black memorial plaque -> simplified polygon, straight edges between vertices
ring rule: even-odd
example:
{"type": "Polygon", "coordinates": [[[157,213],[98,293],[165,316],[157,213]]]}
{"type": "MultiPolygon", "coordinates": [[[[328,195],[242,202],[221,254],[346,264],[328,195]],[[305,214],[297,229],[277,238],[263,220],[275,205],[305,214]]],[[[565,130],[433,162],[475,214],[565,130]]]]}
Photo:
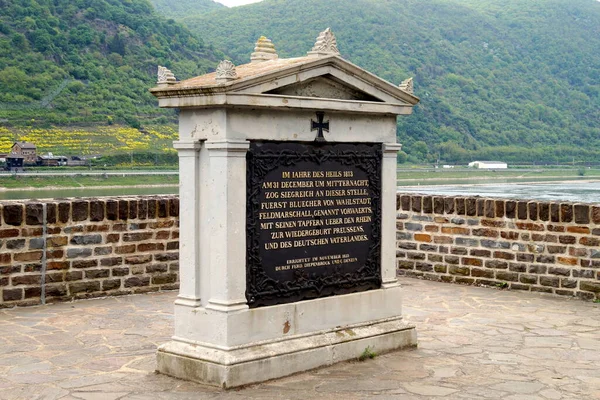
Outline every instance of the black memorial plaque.
{"type": "Polygon", "coordinates": [[[270,142],[252,142],[247,157],[247,300],[250,307],[255,307],[293,302],[308,299],[375,289],[381,286],[380,246],[381,232],[381,172],[382,144],[270,142]]]}

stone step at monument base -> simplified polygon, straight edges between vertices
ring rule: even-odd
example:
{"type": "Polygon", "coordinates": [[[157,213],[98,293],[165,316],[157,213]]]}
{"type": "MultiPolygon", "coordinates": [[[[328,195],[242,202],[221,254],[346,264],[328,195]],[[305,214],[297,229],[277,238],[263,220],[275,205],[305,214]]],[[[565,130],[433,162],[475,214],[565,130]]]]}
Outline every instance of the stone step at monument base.
{"type": "Polygon", "coordinates": [[[410,347],[417,347],[417,334],[414,326],[404,323],[401,318],[394,318],[365,325],[336,329],[311,335],[303,335],[268,343],[258,343],[229,350],[212,348],[201,345],[172,341],[160,346],[157,355],[157,371],[173,377],[224,388],[232,388],[274,379],[360,357],[367,348],[374,353],[379,354],[410,347]]]}

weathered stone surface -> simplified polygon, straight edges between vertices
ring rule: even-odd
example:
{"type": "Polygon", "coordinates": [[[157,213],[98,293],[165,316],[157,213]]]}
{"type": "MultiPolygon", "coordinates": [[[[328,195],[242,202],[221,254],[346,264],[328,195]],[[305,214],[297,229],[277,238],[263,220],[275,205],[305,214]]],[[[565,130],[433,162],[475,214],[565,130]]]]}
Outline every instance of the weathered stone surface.
{"type": "Polygon", "coordinates": [[[20,226],[23,222],[23,215],[24,209],[21,204],[5,204],[2,209],[3,219],[3,223],[7,225],[20,226]]]}
{"type": "Polygon", "coordinates": [[[18,253],[14,254],[13,259],[17,262],[26,262],[37,261],[41,260],[43,253],[42,251],[29,251],[31,252],[18,253]]]}
{"type": "Polygon", "coordinates": [[[58,205],[58,221],[62,223],[66,223],[70,221],[71,209],[71,203],[69,202],[60,202],[58,205]]]}
{"type": "Polygon", "coordinates": [[[25,239],[15,239],[11,240],[7,240],[6,243],[6,249],[9,250],[15,250],[22,249],[25,247],[26,241],[25,239]]]}
{"type": "Polygon", "coordinates": [[[105,212],[105,204],[103,201],[97,200],[93,200],[91,201],[90,202],[90,220],[96,222],[104,220],[105,212]]]}
{"type": "Polygon", "coordinates": [[[102,243],[102,236],[97,234],[95,235],[74,235],[70,241],[71,244],[78,245],[85,245],[98,244],[102,243]]]}
{"type": "Polygon", "coordinates": [[[97,266],[98,264],[98,260],[92,259],[90,260],[75,260],[71,262],[71,267],[74,268],[78,269],[93,268],[97,266]]]}
{"type": "Polygon", "coordinates": [[[67,258],[71,259],[73,258],[84,257],[88,257],[92,255],[92,249],[90,248],[71,248],[67,249],[67,258]]]}
{"type": "Polygon", "coordinates": [[[584,291],[587,291],[596,293],[600,293],[600,282],[581,281],[580,284],[580,289],[584,291]]]}
{"type": "Polygon", "coordinates": [[[89,216],[89,201],[72,201],[72,221],[76,222],[88,220],[89,216]]]}
{"type": "Polygon", "coordinates": [[[68,284],[69,292],[73,294],[85,292],[83,293],[89,293],[93,292],[100,291],[101,285],[100,281],[91,281],[89,282],[76,282],[68,284]]]}
{"type": "Polygon", "coordinates": [[[140,277],[136,276],[136,277],[127,278],[125,281],[124,286],[125,288],[133,287],[148,286],[150,283],[150,277],[140,277]]]}
{"type": "Polygon", "coordinates": [[[450,197],[444,197],[443,200],[444,206],[444,210],[445,214],[453,214],[455,211],[455,202],[454,198],[450,197]]]}
{"type": "Polygon", "coordinates": [[[25,208],[26,220],[26,225],[39,225],[43,224],[43,205],[40,203],[28,203],[25,208]]]}

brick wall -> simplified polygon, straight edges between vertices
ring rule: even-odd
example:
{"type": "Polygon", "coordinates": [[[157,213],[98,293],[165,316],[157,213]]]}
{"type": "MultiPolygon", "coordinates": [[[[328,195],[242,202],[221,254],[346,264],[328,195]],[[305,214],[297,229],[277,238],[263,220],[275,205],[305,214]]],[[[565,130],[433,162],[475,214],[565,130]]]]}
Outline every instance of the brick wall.
{"type": "MultiPolygon", "coordinates": [[[[399,275],[451,282],[506,287],[511,289],[543,292],[589,299],[600,298],[600,205],[501,200],[472,197],[444,197],[413,195],[397,195],[397,262],[399,275]]],[[[141,196],[95,199],[84,198],[40,201],[0,201],[0,307],[31,305],[47,302],[178,289],[179,204],[177,196],[141,196]]]]}
{"type": "Polygon", "coordinates": [[[139,293],[178,288],[178,225],[179,205],[177,196],[146,196],[144,197],[88,199],[84,198],[41,201],[0,201],[0,307],[8,307],[103,296],[139,293]]]}
{"type": "Polygon", "coordinates": [[[519,290],[542,292],[591,299],[600,299],[600,206],[582,204],[502,200],[473,197],[441,197],[406,194],[397,196],[397,264],[399,274],[414,277],[450,282],[496,286],[519,290]]]}

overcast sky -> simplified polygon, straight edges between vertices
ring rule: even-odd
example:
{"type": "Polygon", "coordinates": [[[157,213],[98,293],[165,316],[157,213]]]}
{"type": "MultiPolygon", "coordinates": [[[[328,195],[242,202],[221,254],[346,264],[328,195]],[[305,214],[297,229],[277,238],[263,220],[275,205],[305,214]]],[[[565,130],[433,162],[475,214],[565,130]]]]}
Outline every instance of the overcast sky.
{"type": "Polygon", "coordinates": [[[229,7],[233,7],[258,2],[263,0],[216,0],[216,1],[225,5],[229,7]]]}

